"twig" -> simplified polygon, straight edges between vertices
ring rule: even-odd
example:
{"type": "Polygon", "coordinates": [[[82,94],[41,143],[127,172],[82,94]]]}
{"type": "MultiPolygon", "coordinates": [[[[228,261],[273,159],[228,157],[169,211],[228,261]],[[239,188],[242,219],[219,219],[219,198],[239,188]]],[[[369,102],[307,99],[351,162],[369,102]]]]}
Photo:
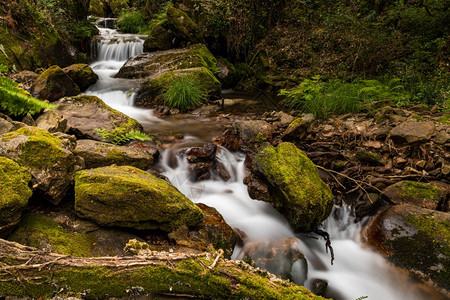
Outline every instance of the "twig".
{"type": "Polygon", "coordinates": [[[326,252],[327,254],[329,249],[330,251],[331,261],[331,265],[333,265],[334,259],[334,251],[332,247],[330,237],[328,233],[327,232],[316,228],[313,231],[324,238],[326,241],[325,245],[326,247],[326,252]]]}
{"type": "Polygon", "coordinates": [[[207,267],[211,270],[213,270],[218,261],[223,254],[225,252],[221,249],[219,249],[218,252],[218,254],[215,259],[211,265],[212,266],[207,267]]]}

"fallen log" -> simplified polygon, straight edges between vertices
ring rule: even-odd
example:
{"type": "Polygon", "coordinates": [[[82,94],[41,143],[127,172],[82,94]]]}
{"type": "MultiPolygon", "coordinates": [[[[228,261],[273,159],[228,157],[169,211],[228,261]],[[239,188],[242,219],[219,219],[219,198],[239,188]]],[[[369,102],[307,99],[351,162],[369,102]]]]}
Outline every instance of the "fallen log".
{"type": "Polygon", "coordinates": [[[75,257],[42,251],[35,248],[0,239],[0,297],[9,296],[44,298],[59,296],[64,297],[74,296],[88,299],[145,295],[155,296],[162,295],[188,298],[241,299],[325,299],[313,294],[305,288],[283,280],[267,272],[252,267],[244,262],[223,259],[220,252],[216,255],[207,252],[190,254],[152,251],[150,255],[111,257],[75,257]]]}

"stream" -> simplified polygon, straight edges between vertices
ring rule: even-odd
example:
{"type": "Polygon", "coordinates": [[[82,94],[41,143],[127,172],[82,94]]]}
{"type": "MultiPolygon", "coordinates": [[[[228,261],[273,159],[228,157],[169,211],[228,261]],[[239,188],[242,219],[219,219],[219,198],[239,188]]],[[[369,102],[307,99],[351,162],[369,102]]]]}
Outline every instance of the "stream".
{"type": "MultiPolygon", "coordinates": [[[[363,245],[361,238],[361,230],[365,220],[355,223],[349,206],[335,206],[331,215],[323,224],[323,229],[330,234],[335,256],[334,265],[330,264],[330,254],[325,252],[325,242],[322,238],[293,232],[286,220],[268,203],[251,199],[243,182],[245,171],[244,163],[245,155],[241,153],[232,153],[224,148],[218,147],[218,160],[223,164],[232,178],[226,182],[218,178],[193,183],[189,179],[188,164],[184,156],[177,154],[181,149],[211,141],[212,132],[202,135],[202,130],[190,131],[189,127],[196,126],[205,129],[205,118],[190,116],[190,120],[178,119],[176,125],[184,135],[184,139],[179,143],[162,151],[158,168],[162,169],[173,185],[194,202],[200,202],[216,208],[231,227],[237,228],[246,233],[249,241],[255,241],[288,238],[297,238],[295,245],[304,254],[308,263],[307,277],[303,276],[305,266],[299,261],[294,263],[291,274],[295,282],[311,289],[316,279],[326,280],[328,284],[326,296],[344,300],[361,298],[386,300],[408,299],[412,300],[431,299],[440,299],[422,290],[406,273],[394,267],[381,256],[363,245]]],[[[142,53],[145,36],[122,34],[113,29],[100,28],[101,35],[94,42],[96,61],[90,65],[99,76],[99,81],[88,89],[87,94],[97,96],[110,106],[139,121],[147,131],[158,132],[159,128],[163,129],[171,125],[170,120],[164,121],[153,115],[153,110],[133,107],[133,99],[137,83],[127,79],[118,79],[113,77],[129,57],[142,53]]],[[[242,248],[236,246],[232,259],[242,259],[242,248]]]]}

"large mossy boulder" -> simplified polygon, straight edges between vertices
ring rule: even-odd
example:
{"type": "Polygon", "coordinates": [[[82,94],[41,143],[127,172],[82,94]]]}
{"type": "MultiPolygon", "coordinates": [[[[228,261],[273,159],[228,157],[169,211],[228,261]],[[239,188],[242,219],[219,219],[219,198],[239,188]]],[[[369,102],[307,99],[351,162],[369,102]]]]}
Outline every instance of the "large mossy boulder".
{"type": "Polygon", "coordinates": [[[45,99],[51,101],[55,101],[65,96],[74,96],[80,93],[80,89],[74,81],[58,66],[52,66],[43,72],[36,80],[33,84],[31,88],[31,94],[35,97],[41,99],[45,99]]]}
{"type": "Polygon", "coordinates": [[[74,145],[68,141],[57,137],[42,129],[35,127],[24,127],[14,131],[10,132],[0,136],[0,155],[5,156],[15,161],[27,169],[31,172],[33,188],[43,197],[53,204],[57,205],[62,200],[69,188],[73,180],[73,175],[78,169],[82,167],[82,164],[71,151],[74,145]]]}
{"type": "Polygon", "coordinates": [[[168,50],[174,47],[173,42],[174,36],[169,30],[165,28],[161,25],[158,24],[153,26],[148,35],[144,43],[144,51],[150,52],[154,51],[163,50],[168,50]]]}
{"type": "Polygon", "coordinates": [[[332,194],[328,186],[323,182],[319,176],[317,168],[304,152],[299,149],[292,143],[281,143],[276,147],[266,144],[259,149],[253,161],[253,167],[259,175],[263,177],[271,186],[273,193],[270,200],[273,206],[285,216],[294,230],[309,230],[320,224],[330,214],[333,204],[333,199],[332,194]]]}
{"type": "Polygon", "coordinates": [[[427,280],[431,280],[440,287],[450,291],[450,245],[449,241],[450,233],[450,214],[426,209],[407,204],[402,204],[391,207],[376,217],[368,226],[366,230],[366,234],[369,244],[381,251],[393,262],[397,265],[407,269],[420,278],[427,280]]]}
{"type": "Polygon", "coordinates": [[[189,44],[204,43],[203,37],[196,23],[184,12],[174,7],[169,7],[167,10],[167,20],[168,26],[175,35],[183,41],[189,44]]]}
{"type": "Polygon", "coordinates": [[[438,188],[430,184],[410,181],[401,181],[387,187],[382,191],[382,195],[386,197],[391,202],[395,204],[409,204],[416,205],[420,207],[434,210],[446,207],[446,191],[438,188]]]}
{"type": "Polygon", "coordinates": [[[75,177],[75,210],[80,217],[92,220],[102,226],[113,226],[131,228],[140,230],[159,229],[170,232],[184,225],[195,226],[203,220],[203,214],[199,208],[168,182],[136,168],[129,166],[110,166],[101,168],[85,170],[78,172],[75,177]]]}
{"type": "Polygon", "coordinates": [[[28,170],[22,167],[15,162],[5,157],[0,156],[0,237],[4,237],[20,220],[23,209],[27,206],[28,201],[32,194],[29,184],[31,179],[31,175],[28,170]]]}
{"type": "MultiPolygon", "coordinates": [[[[81,91],[85,91],[89,86],[96,83],[98,79],[98,76],[89,65],[85,64],[74,64],[72,65],[67,67],[62,70],[77,84],[81,91]]],[[[66,96],[70,96],[72,95],[68,95],[66,96]]]]}
{"type": "Polygon", "coordinates": [[[157,104],[164,104],[164,93],[171,85],[176,77],[190,77],[195,79],[200,82],[208,97],[219,99],[221,91],[221,85],[217,78],[206,68],[202,67],[200,68],[195,68],[179,70],[165,73],[157,77],[149,79],[142,84],[136,95],[134,104],[138,106],[145,106],[157,104]]]}
{"type": "Polygon", "coordinates": [[[152,166],[159,155],[158,149],[151,147],[147,147],[146,151],[142,151],[137,148],[132,147],[115,145],[92,140],[78,140],[74,153],[83,158],[85,163],[85,168],[95,168],[107,166],[114,164],[119,166],[124,165],[133,166],[140,169],[147,170],[152,166]]]}
{"type": "Polygon", "coordinates": [[[108,141],[108,138],[100,136],[98,129],[106,130],[116,134],[123,134],[131,130],[142,131],[142,126],[139,122],[112,108],[107,105],[99,98],[95,96],[80,95],[75,97],[68,97],[61,99],[57,102],[58,108],[54,111],[63,118],[67,119],[68,133],[75,135],[78,139],[93,139],[101,141],[103,140],[108,141]]]}

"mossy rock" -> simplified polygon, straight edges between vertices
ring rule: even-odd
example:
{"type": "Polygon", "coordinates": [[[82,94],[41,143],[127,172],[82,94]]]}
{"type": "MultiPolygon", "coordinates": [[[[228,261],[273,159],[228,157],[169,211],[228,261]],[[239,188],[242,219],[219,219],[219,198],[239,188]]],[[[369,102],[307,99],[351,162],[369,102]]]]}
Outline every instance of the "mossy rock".
{"type": "Polygon", "coordinates": [[[148,52],[160,50],[168,50],[174,47],[172,41],[174,37],[168,30],[161,25],[157,24],[157,25],[153,26],[149,33],[149,34],[144,43],[144,51],[148,51],[148,52]]]}
{"type": "Polygon", "coordinates": [[[20,220],[23,209],[27,206],[28,200],[32,194],[29,184],[31,177],[30,172],[12,160],[2,156],[0,156],[0,237],[4,237],[12,227],[16,225],[20,220]]]}
{"type": "Polygon", "coordinates": [[[135,98],[135,105],[140,106],[145,106],[159,104],[164,104],[163,96],[165,92],[169,87],[175,78],[185,76],[191,77],[196,79],[201,83],[209,98],[219,98],[221,91],[221,85],[217,78],[206,68],[203,67],[201,68],[196,68],[179,70],[165,73],[158,77],[149,79],[142,84],[135,98]]]}
{"type": "Polygon", "coordinates": [[[118,17],[120,14],[122,12],[130,9],[130,6],[128,4],[129,1],[119,0],[109,0],[108,3],[111,10],[114,16],[118,17]]]}
{"type": "Polygon", "coordinates": [[[113,164],[118,165],[127,165],[136,167],[143,170],[148,170],[154,163],[159,154],[158,149],[149,146],[144,152],[136,148],[125,146],[121,146],[90,140],[78,140],[77,145],[74,151],[76,155],[81,156],[84,160],[86,168],[94,168],[108,166],[113,164]]]}
{"type": "Polygon", "coordinates": [[[92,220],[100,225],[132,228],[140,230],[159,229],[166,231],[172,231],[183,225],[192,226],[196,225],[202,221],[203,215],[200,209],[168,182],[136,168],[129,166],[111,166],[101,168],[86,170],[78,172],[75,177],[75,210],[80,217],[92,220]]]}
{"type": "Polygon", "coordinates": [[[389,186],[383,190],[382,195],[388,198],[392,203],[397,204],[409,204],[416,205],[423,208],[433,209],[437,209],[441,207],[445,206],[446,196],[446,192],[432,185],[418,182],[408,181],[401,181],[389,186]]]}
{"type": "Polygon", "coordinates": [[[91,139],[109,141],[108,139],[105,139],[99,134],[98,129],[104,129],[119,134],[128,132],[132,130],[143,131],[142,125],[137,121],[118,111],[113,109],[107,105],[99,98],[95,96],[80,95],[75,97],[68,97],[61,99],[57,102],[58,108],[54,111],[63,118],[67,119],[68,133],[75,135],[78,139],[91,139]]]}
{"type": "Polygon", "coordinates": [[[450,289],[450,214],[426,209],[407,204],[393,206],[376,217],[369,225],[366,232],[369,244],[385,253],[392,262],[410,271],[414,275],[426,280],[431,280],[440,287],[449,291],[450,289]]]}
{"type": "Polygon", "coordinates": [[[99,17],[108,17],[108,10],[110,9],[108,5],[105,0],[90,0],[90,4],[89,9],[91,13],[92,14],[99,17]]]}
{"type": "Polygon", "coordinates": [[[9,240],[17,242],[21,244],[34,247],[51,252],[80,257],[92,256],[93,246],[95,240],[85,234],[77,233],[64,228],[59,223],[44,215],[33,213],[25,214],[22,220],[18,225],[16,230],[12,234],[8,236],[9,240]]]}
{"type": "Polygon", "coordinates": [[[43,72],[37,79],[33,84],[31,88],[31,94],[35,97],[41,99],[45,99],[51,101],[55,101],[65,96],[74,96],[80,93],[80,89],[72,79],[58,66],[52,66],[43,72]]]}
{"type": "Polygon", "coordinates": [[[89,86],[96,83],[98,79],[98,75],[94,73],[93,69],[88,65],[86,64],[74,64],[72,65],[67,67],[62,70],[77,84],[81,91],[85,91],[89,86]]]}
{"type": "Polygon", "coordinates": [[[160,76],[164,73],[179,70],[195,68],[206,68],[214,74],[218,72],[216,59],[204,44],[195,44],[185,48],[162,51],[158,51],[153,53],[144,53],[131,58],[123,65],[115,77],[122,78],[152,78],[160,76]]]}
{"type": "Polygon", "coordinates": [[[333,204],[332,194],[328,186],[323,182],[319,176],[317,168],[307,156],[304,152],[299,149],[292,143],[281,143],[276,147],[266,144],[259,149],[254,160],[254,167],[274,188],[275,194],[270,201],[276,209],[280,211],[288,220],[294,230],[309,230],[318,225],[327,218],[331,211],[333,204]]]}
{"type": "Polygon", "coordinates": [[[30,171],[32,176],[32,182],[34,189],[50,202],[56,205],[63,199],[73,180],[74,172],[80,167],[80,163],[71,151],[73,149],[71,144],[67,143],[45,130],[35,127],[23,127],[15,131],[10,132],[0,136],[0,154],[9,158],[15,161],[30,171]]]}
{"type": "Polygon", "coordinates": [[[169,7],[167,10],[167,17],[168,25],[171,30],[176,36],[185,41],[189,44],[204,43],[203,37],[197,25],[187,14],[180,10],[174,7],[169,7]]]}

